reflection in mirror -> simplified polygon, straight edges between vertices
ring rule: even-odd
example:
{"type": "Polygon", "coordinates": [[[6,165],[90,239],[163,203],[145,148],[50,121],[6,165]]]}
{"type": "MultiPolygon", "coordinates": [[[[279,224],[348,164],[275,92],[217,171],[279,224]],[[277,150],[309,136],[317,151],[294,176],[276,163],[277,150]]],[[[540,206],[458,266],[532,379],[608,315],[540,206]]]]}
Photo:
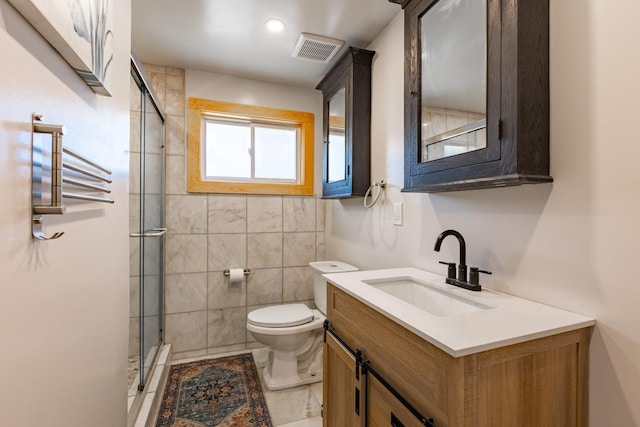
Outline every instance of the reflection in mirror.
{"type": "Polygon", "coordinates": [[[346,156],[345,133],[346,103],[346,87],[342,87],[329,101],[328,139],[327,150],[328,173],[327,176],[328,182],[334,182],[341,181],[346,179],[346,156]]]}
{"type": "Polygon", "coordinates": [[[421,69],[421,152],[418,158],[425,162],[480,149],[486,148],[486,9],[486,0],[438,0],[420,19],[421,69]]]}

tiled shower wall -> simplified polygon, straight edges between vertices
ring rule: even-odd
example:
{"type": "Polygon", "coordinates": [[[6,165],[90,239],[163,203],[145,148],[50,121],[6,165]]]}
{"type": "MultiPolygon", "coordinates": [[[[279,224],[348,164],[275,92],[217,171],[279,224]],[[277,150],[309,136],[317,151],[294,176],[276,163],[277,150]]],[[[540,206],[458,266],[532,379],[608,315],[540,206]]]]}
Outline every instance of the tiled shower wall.
{"type": "Polygon", "coordinates": [[[180,358],[219,353],[259,346],[246,330],[246,314],[252,309],[275,304],[301,302],[313,307],[312,277],[309,261],[324,260],[324,201],[318,197],[260,196],[186,193],[186,151],[184,70],[144,64],[148,78],[166,113],[166,224],[169,229],[165,242],[165,342],[172,344],[173,358],[180,358]],[[230,268],[247,268],[252,271],[243,282],[231,284],[222,272],[230,268]]]}

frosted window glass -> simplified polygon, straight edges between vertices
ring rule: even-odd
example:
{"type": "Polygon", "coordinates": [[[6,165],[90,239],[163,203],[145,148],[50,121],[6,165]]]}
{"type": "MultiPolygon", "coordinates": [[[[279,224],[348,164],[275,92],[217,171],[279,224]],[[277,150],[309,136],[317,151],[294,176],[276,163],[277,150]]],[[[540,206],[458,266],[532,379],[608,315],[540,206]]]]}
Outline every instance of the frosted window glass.
{"type": "Polygon", "coordinates": [[[254,129],[255,151],[255,179],[291,180],[295,181],[297,177],[297,133],[296,129],[287,128],[265,127],[260,127],[256,126],[254,129]]]}
{"type": "Polygon", "coordinates": [[[206,121],[206,150],[205,175],[207,178],[216,177],[222,177],[236,179],[251,179],[251,125],[248,123],[239,123],[206,121]]]}
{"type": "Polygon", "coordinates": [[[297,182],[299,167],[299,128],[294,126],[267,125],[244,122],[214,119],[205,119],[205,149],[204,174],[206,179],[233,181],[290,182],[297,182]]]}

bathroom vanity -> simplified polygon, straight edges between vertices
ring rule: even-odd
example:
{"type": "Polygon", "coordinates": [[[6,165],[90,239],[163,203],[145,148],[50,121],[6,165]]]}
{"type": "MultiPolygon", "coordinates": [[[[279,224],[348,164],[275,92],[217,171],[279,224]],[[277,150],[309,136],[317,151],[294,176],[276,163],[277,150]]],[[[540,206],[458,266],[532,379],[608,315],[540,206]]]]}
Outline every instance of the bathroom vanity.
{"type": "Polygon", "coordinates": [[[328,307],[324,349],[324,426],[492,426],[588,426],[588,349],[593,319],[515,297],[491,291],[473,292],[446,285],[443,277],[413,268],[326,274],[328,281],[328,307]]]}

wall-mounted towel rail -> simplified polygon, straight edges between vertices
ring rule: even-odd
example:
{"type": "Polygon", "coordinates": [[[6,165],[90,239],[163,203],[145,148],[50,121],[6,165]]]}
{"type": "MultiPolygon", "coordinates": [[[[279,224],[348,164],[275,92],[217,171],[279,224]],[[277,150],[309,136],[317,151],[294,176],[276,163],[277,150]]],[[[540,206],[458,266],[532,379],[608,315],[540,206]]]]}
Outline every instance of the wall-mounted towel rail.
{"type": "Polygon", "coordinates": [[[94,196],[82,194],[78,194],[63,192],[62,194],[64,198],[74,199],[81,200],[99,202],[112,204],[116,202],[113,199],[94,196]]]}
{"type": "Polygon", "coordinates": [[[72,199],[113,204],[113,199],[90,194],[63,191],[63,185],[78,187],[90,192],[112,193],[108,187],[98,185],[93,181],[99,181],[110,185],[113,181],[104,175],[112,175],[111,170],[93,161],[73,150],[63,146],[62,136],[66,134],[66,126],[41,123],[42,115],[34,113],[32,117],[32,198],[32,234],[34,238],[41,240],[48,240],[60,238],[65,233],[59,232],[47,237],[42,230],[43,220],[43,215],[58,214],[64,214],[66,210],[62,199],[72,199]],[[35,147],[35,134],[51,134],[51,153],[50,196],[43,194],[43,185],[48,179],[44,172],[48,169],[42,159],[46,150],[35,147]],[[73,178],[63,176],[65,170],[79,176],[73,178]],[[74,158],[71,162],[63,160],[63,153],[74,158]],[[90,182],[83,181],[83,177],[88,178],[90,182]],[[42,203],[48,198],[49,204],[42,203]],[[82,166],[89,167],[92,171],[82,166]]]}
{"type": "Polygon", "coordinates": [[[109,188],[101,187],[102,186],[92,184],[66,177],[63,177],[63,183],[65,183],[85,188],[103,192],[106,193],[111,193],[111,190],[109,188]]]}
{"type": "MultiPolygon", "coordinates": [[[[66,132],[66,127],[59,125],[54,125],[35,123],[35,121],[40,120],[42,116],[34,115],[32,125],[34,133],[50,134],[52,138],[51,161],[51,184],[50,201],[49,205],[33,204],[33,214],[62,214],[66,211],[62,201],[62,137],[66,132]]],[[[41,174],[36,181],[40,183],[43,181],[41,174]]],[[[41,171],[42,167],[37,168],[41,171]]],[[[43,162],[37,162],[41,165],[43,162]]]]}
{"type": "Polygon", "coordinates": [[[64,169],[70,170],[97,180],[102,181],[106,183],[112,183],[112,180],[99,174],[90,171],[80,167],[70,164],[66,162],[63,162],[62,165],[64,169]]]}
{"type": "Polygon", "coordinates": [[[101,171],[110,175],[112,174],[111,170],[100,165],[90,160],[84,156],[71,149],[67,147],[63,147],[63,151],[64,153],[74,157],[101,171]]]}

